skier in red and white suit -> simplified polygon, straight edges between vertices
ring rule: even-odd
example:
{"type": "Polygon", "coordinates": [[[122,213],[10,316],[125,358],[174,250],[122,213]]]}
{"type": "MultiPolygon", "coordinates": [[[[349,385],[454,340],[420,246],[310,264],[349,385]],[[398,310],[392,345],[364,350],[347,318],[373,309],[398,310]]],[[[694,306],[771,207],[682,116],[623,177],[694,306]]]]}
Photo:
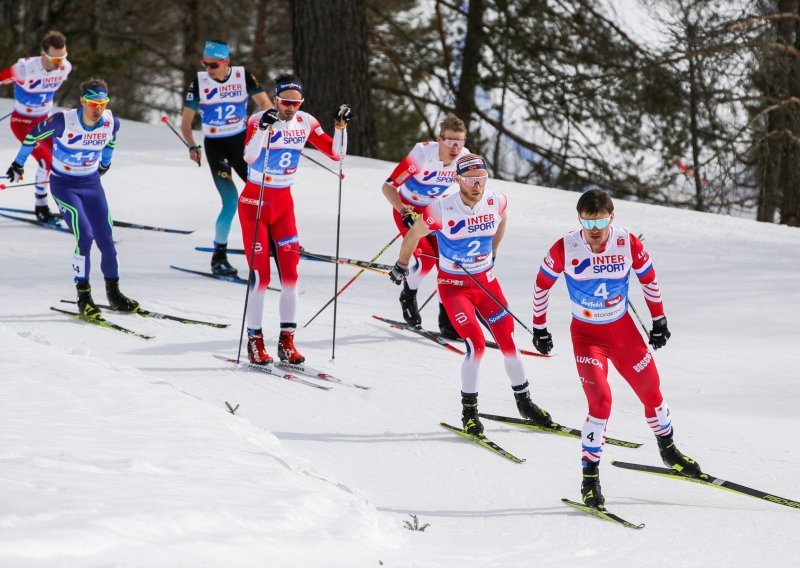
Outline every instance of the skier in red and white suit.
{"type": "Polygon", "coordinates": [[[488,174],[483,158],[473,153],[459,159],[455,165],[460,191],[436,200],[426,208],[404,238],[398,260],[390,273],[391,280],[399,286],[409,274],[408,265],[419,241],[435,231],[439,253],[438,291],[450,319],[467,346],[467,354],[461,368],[462,422],[465,431],[476,436],[483,436],[483,427],[477,415],[478,372],[487,345],[478,318],[487,323],[503,355],[506,373],[511,381],[518,408],[522,416],[543,425],[549,425],[552,421],[548,413],[533,403],[529,391],[529,384],[513,337],[514,321],[505,307],[507,302],[493,271],[493,258],[505,232],[507,199],[504,194],[486,189],[488,174]]]}
{"type": "Polygon", "coordinates": [[[662,458],[667,465],[688,476],[701,474],[698,463],[679,452],[672,441],[673,432],[669,410],[660,389],[660,380],[653,357],[628,311],[629,272],[634,271],[640,282],[654,324],[648,340],[654,349],[662,348],[670,337],[659,287],[651,260],[641,241],[626,229],[612,226],[614,206],[610,196],[602,190],[594,189],[583,194],[578,202],[577,209],[582,229],[569,232],[552,246],[540,267],[534,291],[534,346],[540,353],[549,353],[554,345],[545,325],[550,289],[563,271],[572,305],[571,335],[578,372],[588,403],[589,411],[582,430],[583,500],[588,505],[602,509],[604,500],[600,490],[598,471],[612,399],[607,377],[609,359],[643,402],[646,419],[657,438],[662,458]]]}
{"type": "MultiPolygon", "coordinates": [[[[66,39],[62,32],[50,31],[44,37],[41,44],[41,56],[19,59],[14,65],[0,71],[0,84],[14,82],[14,108],[10,120],[10,126],[16,138],[21,142],[25,140],[27,135],[41,122],[48,118],[53,108],[55,93],[66,80],[72,68],[71,63],[67,60],[66,39]]],[[[48,138],[37,143],[32,152],[38,166],[35,181],[35,213],[38,221],[49,222],[57,219],[49,209],[47,183],[49,179],[52,159],[52,139],[48,138]]]]}
{"type": "MultiPolygon", "coordinates": [[[[456,184],[456,161],[469,153],[465,146],[467,135],[466,123],[454,115],[447,115],[439,125],[440,131],[437,140],[417,143],[410,152],[394,169],[382,187],[382,192],[393,208],[393,218],[401,234],[405,236],[420,214],[450,187],[456,184]]],[[[436,239],[431,236],[420,240],[414,254],[415,262],[411,267],[400,296],[400,302],[404,320],[411,325],[420,326],[422,322],[417,301],[417,291],[424,278],[436,264],[436,239]]],[[[440,301],[439,318],[439,328],[444,337],[451,339],[459,338],[440,301]]]]}
{"type": "Polygon", "coordinates": [[[333,139],[326,134],[315,117],[298,109],[303,101],[303,86],[296,77],[282,76],[275,79],[275,108],[255,113],[248,121],[244,157],[248,165],[248,179],[239,200],[238,208],[245,253],[250,267],[254,270],[246,316],[248,331],[248,354],[251,362],[259,364],[271,363],[272,358],[265,352],[262,329],[264,296],[270,281],[270,250],[274,253],[281,283],[281,293],[279,307],[281,331],[278,346],[279,359],[295,363],[303,362],[304,358],[294,347],[293,338],[296,328],[298,263],[300,248],[291,190],[301,153],[307,141],[332,159],[338,161],[345,158],[347,143],[346,125],[352,114],[350,107],[344,103],[335,112],[335,133],[333,139]],[[260,221],[254,255],[251,257],[259,197],[262,181],[264,187],[260,221]]]}

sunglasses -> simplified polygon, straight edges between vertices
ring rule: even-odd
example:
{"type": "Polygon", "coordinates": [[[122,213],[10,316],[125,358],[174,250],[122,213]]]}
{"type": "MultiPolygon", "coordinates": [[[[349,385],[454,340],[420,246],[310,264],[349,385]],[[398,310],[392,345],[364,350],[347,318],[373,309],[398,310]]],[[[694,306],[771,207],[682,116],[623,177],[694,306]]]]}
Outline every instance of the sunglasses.
{"type": "Polygon", "coordinates": [[[463,184],[467,187],[474,187],[477,185],[485,185],[488,178],[488,174],[483,176],[479,176],[469,177],[459,176],[459,177],[463,184]]]}
{"type": "Polygon", "coordinates": [[[47,53],[43,51],[42,54],[45,58],[54,63],[60,63],[66,60],[67,56],[66,52],[63,56],[52,56],[47,53]]]}
{"type": "Polygon", "coordinates": [[[215,70],[221,67],[222,62],[219,61],[215,62],[208,62],[204,60],[201,59],[201,63],[205,68],[215,70]]]}
{"type": "Polygon", "coordinates": [[[611,221],[611,217],[605,217],[607,218],[593,219],[592,220],[580,218],[580,222],[583,227],[588,230],[595,228],[602,230],[606,228],[610,225],[611,221]]]}
{"type": "Polygon", "coordinates": [[[304,99],[295,100],[293,99],[287,99],[279,97],[275,97],[280,104],[289,108],[293,108],[297,109],[304,103],[304,99]]]}
{"type": "Polygon", "coordinates": [[[111,100],[107,98],[103,100],[95,100],[87,99],[86,97],[82,97],[81,100],[84,103],[93,108],[103,110],[106,108],[110,101],[111,100]]]}
{"type": "Polygon", "coordinates": [[[445,145],[450,148],[457,148],[459,149],[464,147],[466,140],[464,139],[459,139],[443,138],[442,140],[445,145]]]}

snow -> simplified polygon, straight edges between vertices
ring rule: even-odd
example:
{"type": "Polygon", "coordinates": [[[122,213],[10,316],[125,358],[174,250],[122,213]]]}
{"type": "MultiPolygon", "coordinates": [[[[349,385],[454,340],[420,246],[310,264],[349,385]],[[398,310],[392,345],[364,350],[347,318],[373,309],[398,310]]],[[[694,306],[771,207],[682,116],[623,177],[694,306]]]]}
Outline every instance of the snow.
{"type": "MultiPolygon", "coordinates": [[[[150,309],[231,324],[224,330],[114,314],[107,319],[157,337],[146,341],[75,321],[47,309],[75,296],[71,275],[72,236],[0,218],[3,259],[0,300],[2,402],[0,425],[0,566],[392,566],[396,567],[515,566],[794,566],[792,536],[800,527],[800,511],[731,493],[613,468],[611,458],[659,465],[656,447],[631,389],[612,370],[613,408],[608,435],[645,443],[637,450],[606,446],[601,476],[609,510],[648,527],[635,532],[586,516],[561,504],[560,497],[578,498],[580,441],[486,423],[488,436],[528,462],[516,465],[442,430],[437,422],[459,423],[459,357],[425,340],[384,326],[369,315],[399,318],[398,289],[382,276],[367,272],[342,295],[338,308],[335,365],[331,363],[332,306],[298,334],[297,343],[312,364],[373,387],[369,392],[338,386],[327,392],[263,375],[228,369],[210,353],[236,354],[245,287],[172,271],[171,264],[206,270],[210,256],[192,248],[210,245],[219,202],[206,167],[196,168],[167,127],[123,122],[113,166],[103,180],[115,219],[198,230],[190,236],[116,229],[123,291],[150,309]],[[403,529],[411,513],[431,526],[423,533],[403,529]]],[[[797,501],[800,495],[792,479],[799,462],[792,443],[800,392],[796,378],[799,231],[740,219],[617,201],[616,223],[643,235],[658,271],[673,337],[655,356],[673,415],[678,446],[713,474],[797,501]]],[[[509,225],[496,270],[512,309],[524,321],[530,321],[533,278],[546,248],[575,222],[575,192],[492,181],[509,196],[509,225]]],[[[350,156],[344,168],[341,256],[369,259],[396,234],[380,185],[393,164],[350,156]]],[[[564,424],[580,426],[587,409],[570,354],[568,302],[562,280],[552,293],[549,322],[558,354],[551,359],[525,358],[535,399],[564,424]]],[[[301,241],[310,252],[334,253],[338,183],[334,175],[303,160],[294,193],[301,241]]],[[[491,350],[483,361],[480,406],[483,412],[517,415],[499,353],[491,350]]],[[[301,326],[334,294],[333,265],[301,262],[301,326]]],[[[267,346],[274,354],[277,332],[277,294],[270,292],[264,309],[267,346]]],[[[32,208],[33,192],[10,189],[0,193],[0,206],[32,208]]],[[[10,163],[18,146],[5,125],[0,136],[0,164],[10,163]]],[[[105,300],[98,261],[94,261],[95,300],[105,300]]],[[[434,302],[422,312],[425,325],[436,327],[434,302]]],[[[642,316],[647,312],[636,282],[632,294],[642,316]]],[[[392,264],[400,245],[396,242],[380,260],[392,264]]],[[[242,246],[238,221],[232,230],[231,246],[242,246]]],[[[425,299],[435,286],[429,277],[419,295],[425,299]]],[[[341,267],[340,286],[357,271],[341,267]]],[[[531,348],[526,333],[518,328],[519,345],[531,348]]],[[[230,258],[244,272],[243,257],[230,258]]],[[[11,102],[0,99],[0,116],[11,102]]]]}

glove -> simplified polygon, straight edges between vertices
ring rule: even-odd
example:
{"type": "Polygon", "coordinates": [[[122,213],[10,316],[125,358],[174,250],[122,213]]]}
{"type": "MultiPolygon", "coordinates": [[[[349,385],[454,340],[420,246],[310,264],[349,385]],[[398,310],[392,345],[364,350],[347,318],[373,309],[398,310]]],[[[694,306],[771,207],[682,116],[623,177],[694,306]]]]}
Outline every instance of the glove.
{"type": "Polygon", "coordinates": [[[352,119],[353,115],[352,109],[350,105],[345,103],[340,105],[334,113],[334,117],[337,123],[341,123],[346,125],[347,122],[352,119]]]}
{"type": "Polygon", "coordinates": [[[408,208],[403,211],[402,216],[402,221],[405,227],[410,229],[414,224],[419,216],[419,214],[415,212],[412,208],[408,208]]]}
{"type": "Polygon", "coordinates": [[[653,321],[652,329],[649,334],[649,344],[656,350],[665,346],[671,335],[670,331],[668,330],[666,316],[653,321]]]}
{"type": "Polygon", "coordinates": [[[110,164],[106,165],[100,164],[98,169],[100,177],[101,176],[103,176],[110,168],[110,164]]]}
{"type": "Polygon", "coordinates": [[[202,158],[202,146],[198,145],[194,145],[189,148],[189,155],[190,159],[196,162],[200,167],[202,158]]]}
{"type": "Polygon", "coordinates": [[[533,346],[540,354],[548,354],[553,349],[554,343],[553,345],[552,335],[548,332],[546,328],[538,329],[533,327],[533,346]]]}
{"type": "Polygon", "coordinates": [[[260,130],[268,130],[270,126],[279,120],[278,116],[278,112],[276,108],[271,108],[264,112],[261,116],[258,126],[260,130]]]}
{"type": "Polygon", "coordinates": [[[403,264],[398,260],[391,269],[389,273],[390,280],[395,284],[400,285],[408,275],[409,273],[407,265],[403,264]]]}
{"type": "Polygon", "coordinates": [[[24,171],[24,167],[16,162],[12,162],[6,173],[6,175],[11,183],[21,180],[23,177],[24,171]]]}

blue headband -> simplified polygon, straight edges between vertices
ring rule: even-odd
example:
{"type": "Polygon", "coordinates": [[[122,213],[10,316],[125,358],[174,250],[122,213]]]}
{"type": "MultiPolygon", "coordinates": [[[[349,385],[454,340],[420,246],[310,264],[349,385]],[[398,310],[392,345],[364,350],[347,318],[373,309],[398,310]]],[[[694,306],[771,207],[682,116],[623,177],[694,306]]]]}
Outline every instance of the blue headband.
{"type": "Polygon", "coordinates": [[[211,41],[206,41],[203,54],[203,57],[212,59],[223,60],[229,58],[229,47],[228,45],[211,41]]]}
{"type": "Polygon", "coordinates": [[[108,100],[109,99],[107,90],[103,86],[99,85],[94,85],[85,89],[82,94],[82,98],[87,100],[98,101],[108,100]]]}
{"type": "Polygon", "coordinates": [[[297,81],[288,80],[276,83],[276,87],[275,92],[276,96],[280,95],[283,91],[290,90],[295,90],[303,94],[303,86],[297,81]]]}
{"type": "Polygon", "coordinates": [[[460,175],[468,171],[476,169],[487,169],[484,159],[480,156],[473,154],[471,154],[460,158],[456,165],[456,173],[460,175]]]}

